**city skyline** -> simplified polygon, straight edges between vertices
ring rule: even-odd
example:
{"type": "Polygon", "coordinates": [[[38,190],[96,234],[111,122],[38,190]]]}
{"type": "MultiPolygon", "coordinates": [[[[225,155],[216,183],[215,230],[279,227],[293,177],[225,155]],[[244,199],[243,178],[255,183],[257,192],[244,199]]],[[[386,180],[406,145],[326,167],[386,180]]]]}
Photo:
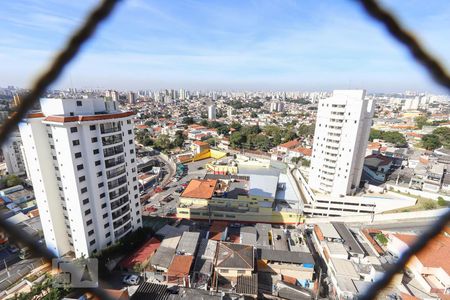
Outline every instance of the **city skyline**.
{"type": "MultiPolygon", "coordinates": [[[[63,77],[52,87],[57,88],[79,87],[85,88],[154,89],[175,86],[189,89],[312,90],[330,90],[336,88],[365,88],[370,92],[396,92],[410,89],[442,92],[411,59],[405,50],[388,36],[380,26],[372,22],[355,3],[330,3],[317,5],[309,1],[301,4],[290,2],[277,5],[270,2],[252,3],[213,3],[207,7],[198,2],[149,3],[141,1],[125,1],[88,44],[83,52],[66,70],[63,77]]],[[[94,2],[77,3],[41,2],[31,0],[13,4],[5,3],[0,19],[2,38],[0,60],[4,69],[1,85],[17,85],[27,87],[31,80],[61,46],[68,34],[77,27],[94,2]]],[[[382,2],[400,18],[441,61],[447,61],[450,45],[443,38],[450,23],[445,17],[449,10],[444,1],[434,2],[425,7],[418,1],[397,3],[382,2]]]]}

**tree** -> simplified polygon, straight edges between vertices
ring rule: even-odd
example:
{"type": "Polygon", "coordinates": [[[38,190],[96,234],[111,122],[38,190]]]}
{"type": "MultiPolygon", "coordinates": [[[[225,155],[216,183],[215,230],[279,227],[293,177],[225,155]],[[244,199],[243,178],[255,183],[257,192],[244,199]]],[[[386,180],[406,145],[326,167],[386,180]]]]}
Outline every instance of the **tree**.
{"type": "Polygon", "coordinates": [[[171,146],[172,146],[168,135],[162,134],[160,135],[159,135],[154,144],[154,147],[159,150],[167,150],[171,148],[171,146]]]}
{"type": "Polygon", "coordinates": [[[0,180],[1,181],[0,184],[2,186],[10,187],[22,184],[22,181],[18,176],[14,175],[8,175],[4,177],[0,180]]]}
{"type": "Polygon", "coordinates": [[[270,142],[269,138],[265,135],[261,134],[257,134],[253,140],[253,143],[255,147],[261,150],[266,151],[270,148],[270,142]]]}
{"type": "Polygon", "coordinates": [[[191,117],[185,117],[182,119],[182,123],[189,125],[190,125],[195,123],[194,119],[191,117]]]}
{"type": "Polygon", "coordinates": [[[227,135],[229,134],[230,129],[227,125],[223,124],[223,125],[217,128],[217,132],[218,134],[227,135]]]}
{"type": "Polygon", "coordinates": [[[299,127],[298,132],[297,130],[297,135],[300,137],[312,136],[314,134],[315,126],[314,124],[309,125],[305,124],[301,124],[299,127]]]}
{"type": "Polygon", "coordinates": [[[443,197],[439,196],[437,202],[438,205],[441,206],[448,206],[448,204],[443,197]]]}
{"type": "Polygon", "coordinates": [[[258,116],[259,115],[255,112],[251,112],[251,118],[257,118],[258,116]]]}
{"type": "Polygon", "coordinates": [[[180,130],[176,132],[174,141],[173,142],[173,146],[175,147],[179,147],[181,148],[184,144],[185,138],[182,131],[180,130]]]}
{"type": "Polygon", "coordinates": [[[233,147],[238,148],[242,147],[243,143],[247,142],[246,141],[246,137],[242,134],[240,132],[236,131],[237,132],[233,132],[230,137],[230,143],[232,146],[233,147]]]}
{"type": "Polygon", "coordinates": [[[200,125],[203,126],[207,127],[209,124],[207,120],[205,119],[204,119],[200,121],[200,125]]]}
{"type": "Polygon", "coordinates": [[[440,147],[441,147],[442,144],[440,140],[438,135],[434,134],[426,134],[428,135],[424,135],[421,140],[422,141],[422,145],[425,149],[430,150],[434,150],[440,147]]]}
{"type": "Polygon", "coordinates": [[[417,116],[419,117],[415,117],[414,120],[417,128],[422,129],[424,125],[426,125],[428,120],[426,116],[417,116]]]}
{"type": "Polygon", "coordinates": [[[379,233],[375,235],[375,239],[381,244],[384,246],[386,246],[388,242],[388,240],[384,234],[383,233],[379,233]]]}
{"type": "Polygon", "coordinates": [[[435,129],[434,129],[432,133],[433,134],[438,136],[440,141],[443,146],[449,149],[450,149],[450,128],[448,127],[439,127],[435,129]]]}
{"type": "Polygon", "coordinates": [[[382,139],[382,135],[383,131],[375,129],[371,129],[370,132],[369,137],[369,141],[372,141],[376,139],[382,139]]]}

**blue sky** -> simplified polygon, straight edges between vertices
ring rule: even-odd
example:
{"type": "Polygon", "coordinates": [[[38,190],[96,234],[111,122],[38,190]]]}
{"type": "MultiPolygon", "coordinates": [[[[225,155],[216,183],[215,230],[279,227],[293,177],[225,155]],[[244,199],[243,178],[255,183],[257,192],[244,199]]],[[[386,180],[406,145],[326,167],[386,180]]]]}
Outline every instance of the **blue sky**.
{"type": "MultiPolygon", "coordinates": [[[[54,87],[140,89],[179,88],[195,89],[258,90],[328,90],[336,88],[361,88],[381,92],[410,90],[431,91],[442,91],[410,57],[408,53],[386,34],[383,28],[366,16],[354,0],[316,0],[206,1],[181,0],[175,1],[123,0],[111,18],[101,26],[94,39],[88,42],[81,53],[68,67],[54,87]]],[[[69,1],[59,0],[16,0],[2,2],[0,12],[0,86],[15,85],[26,87],[52,56],[54,51],[62,47],[68,34],[78,26],[88,11],[97,2],[90,0],[69,1]]],[[[448,65],[450,54],[450,3],[446,0],[383,0],[383,4],[393,10],[409,29],[416,33],[434,55],[448,65]]]]}

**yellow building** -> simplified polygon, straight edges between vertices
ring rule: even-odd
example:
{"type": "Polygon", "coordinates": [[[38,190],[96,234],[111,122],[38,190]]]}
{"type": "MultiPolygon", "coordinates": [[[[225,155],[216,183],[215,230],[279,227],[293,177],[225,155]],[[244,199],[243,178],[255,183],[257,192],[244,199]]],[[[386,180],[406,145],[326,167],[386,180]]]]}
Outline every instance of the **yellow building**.
{"type": "Polygon", "coordinates": [[[215,179],[192,179],[181,196],[177,208],[177,217],[188,219],[223,220],[241,222],[249,222],[254,223],[258,222],[288,224],[295,224],[303,222],[303,216],[297,212],[289,211],[277,211],[275,204],[274,197],[255,195],[250,194],[249,176],[232,176],[230,177],[222,176],[227,178],[215,179]]]}

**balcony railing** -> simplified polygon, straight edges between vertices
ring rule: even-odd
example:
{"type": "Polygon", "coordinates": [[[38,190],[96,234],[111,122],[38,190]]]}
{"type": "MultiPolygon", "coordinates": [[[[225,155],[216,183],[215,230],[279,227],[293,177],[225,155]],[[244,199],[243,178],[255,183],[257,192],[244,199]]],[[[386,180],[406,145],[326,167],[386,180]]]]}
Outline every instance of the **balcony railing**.
{"type": "Polygon", "coordinates": [[[115,238],[118,239],[120,238],[131,229],[131,223],[129,223],[122,228],[114,232],[115,238]]]}
{"type": "Polygon", "coordinates": [[[104,155],[104,157],[108,157],[113,155],[117,155],[118,154],[123,153],[124,150],[123,145],[117,145],[119,146],[110,147],[112,148],[103,149],[104,155]]]}
{"type": "Polygon", "coordinates": [[[116,177],[120,175],[125,174],[126,170],[125,166],[120,166],[118,168],[106,171],[107,177],[108,179],[116,177]]]}
{"type": "Polygon", "coordinates": [[[108,168],[113,167],[119,164],[121,164],[125,162],[124,156],[123,155],[116,158],[112,158],[105,161],[105,167],[108,168]]]}
{"type": "Polygon", "coordinates": [[[130,214],[128,212],[128,215],[121,219],[117,221],[113,222],[113,225],[114,229],[118,228],[128,222],[131,218],[130,214]]]}
{"type": "Polygon", "coordinates": [[[126,195],[116,200],[111,202],[111,210],[114,210],[120,207],[126,203],[129,203],[129,200],[128,195],[126,195]]]}
{"type": "Polygon", "coordinates": [[[123,176],[117,179],[111,180],[113,181],[108,182],[108,187],[110,190],[115,188],[127,182],[127,177],[125,176],[123,176]]]}
{"type": "Polygon", "coordinates": [[[119,189],[109,193],[110,199],[111,200],[112,200],[128,192],[128,190],[127,186],[126,186],[119,188],[119,189]]]}
{"type": "Polygon", "coordinates": [[[102,142],[103,146],[106,146],[116,144],[122,142],[122,135],[120,134],[115,134],[110,136],[102,137],[102,142]]]}
{"type": "Polygon", "coordinates": [[[121,127],[119,122],[118,125],[119,126],[113,126],[106,124],[101,124],[100,126],[100,130],[102,134],[117,132],[121,131],[121,127]]]}

